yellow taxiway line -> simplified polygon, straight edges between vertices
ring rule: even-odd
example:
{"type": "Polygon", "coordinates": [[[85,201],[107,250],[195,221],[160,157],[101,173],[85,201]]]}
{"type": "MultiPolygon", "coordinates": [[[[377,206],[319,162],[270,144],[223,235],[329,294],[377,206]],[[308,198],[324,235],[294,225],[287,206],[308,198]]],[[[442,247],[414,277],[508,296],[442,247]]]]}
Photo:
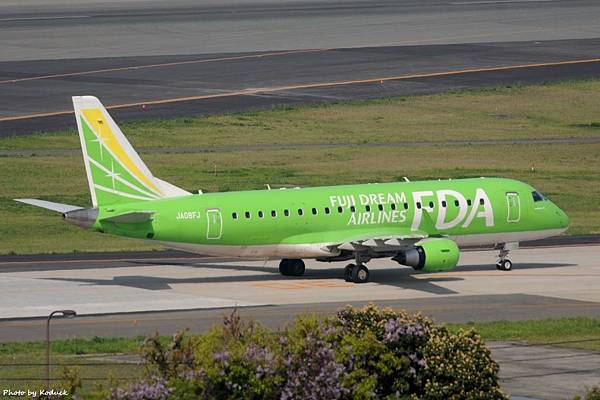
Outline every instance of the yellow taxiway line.
{"type": "MultiPolygon", "coordinates": [[[[105,108],[109,109],[118,109],[139,106],[160,105],[181,102],[228,97],[294,90],[371,83],[433,77],[439,77],[484,72],[503,71],[507,70],[533,68],[568,65],[585,64],[600,62],[600,58],[592,58],[594,59],[572,60],[553,62],[523,64],[465,69],[426,73],[420,73],[363,79],[310,83],[278,86],[259,88],[251,88],[204,95],[191,96],[154,100],[141,101],[110,105],[105,108]]],[[[0,118],[0,122],[42,117],[74,114],[71,110],[31,114],[0,118]]]]}

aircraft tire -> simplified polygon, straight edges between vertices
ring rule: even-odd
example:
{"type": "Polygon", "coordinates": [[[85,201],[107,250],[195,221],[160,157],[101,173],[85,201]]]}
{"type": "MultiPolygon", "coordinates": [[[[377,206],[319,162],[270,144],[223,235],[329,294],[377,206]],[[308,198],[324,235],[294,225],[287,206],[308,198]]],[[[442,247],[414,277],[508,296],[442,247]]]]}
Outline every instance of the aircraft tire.
{"type": "Polygon", "coordinates": [[[345,267],[344,272],[344,280],[347,282],[352,282],[352,269],[356,266],[353,264],[349,264],[345,267]]]}
{"type": "Polygon", "coordinates": [[[298,260],[293,260],[294,262],[292,265],[292,276],[303,276],[305,271],[305,263],[300,259],[296,259],[298,260]]]}
{"type": "Polygon", "coordinates": [[[305,271],[305,266],[304,262],[300,259],[282,259],[279,265],[279,270],[282,276],[302,276],[305,271]]]}
{"type": "Polygon", "coordinates": [[[352,268],[351,275],[352,281],[357,284],[364,283],[368,282],[369,278],[369,270],[363,265],[359,265],[361,266],[355,266],[352,268]]]}
{"type": "Polygon", "coordinates": [[[512,262],[509,260],[507,259],[499,261],[496,265],[496,267],[498,270],[505,271],[511,271],[512,269],[512,262]]]}

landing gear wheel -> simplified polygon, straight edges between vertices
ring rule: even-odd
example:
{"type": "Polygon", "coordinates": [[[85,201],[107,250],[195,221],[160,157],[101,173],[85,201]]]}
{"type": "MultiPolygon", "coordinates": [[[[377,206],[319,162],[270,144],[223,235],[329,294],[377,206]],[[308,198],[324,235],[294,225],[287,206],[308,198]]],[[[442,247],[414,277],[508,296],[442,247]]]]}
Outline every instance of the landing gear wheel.
{"type": "Polygon", "coordinates": [[[353,264],[349,264],[345,267],[344,272],[344,280],[347,282],[352,282],[352,269],[356,266],[353,264]]]}
{"type": "Polygon", "coordinates": [[[510,271],[512,268],[512,263],[510,260],[506,259],[502,260],[501,260],[496,264],[496,268],[499,270],[504,271],[510,271]]]}
{"type": "Polygon", "coordinates": [[[496,264],[496,269],[503,271],[510,271],[512,268],[512,262],[506,258],[508,255],[511,249],[515,249],[518,248],[518,243],[504,243],[500,251],[499,256],[498,254],[499,259],[496,264]]]}
{"type": "Polygon", "coordinates": [[[359,265],[357,266],[353,266],[351,272],[351,278],[354,283],[364,283],[368,282],[369,276],[369,270],[363,265],[359,265]]]}
{"type": "Polygon", "coordinates": [[[305,266],[304,262],[300,259],[284,259],[280,261],[279,270],[282,276],[302,276],[305,271],[305,266]]]}

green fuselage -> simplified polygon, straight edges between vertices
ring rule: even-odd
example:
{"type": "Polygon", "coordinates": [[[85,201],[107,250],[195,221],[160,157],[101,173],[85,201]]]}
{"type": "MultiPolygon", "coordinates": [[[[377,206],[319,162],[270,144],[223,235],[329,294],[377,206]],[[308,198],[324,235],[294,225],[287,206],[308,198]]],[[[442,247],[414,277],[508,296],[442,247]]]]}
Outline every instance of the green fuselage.
{"type": "Polygon", "coordinates": [[[368,184],[203,194],[128,203],[116,206],[99,207],[99,214],[93,228],[102,232],[169,243],[173,247],[196,250],[211,254],[270,256],[287,257],[314,257],[325,256],[318,250],[329,244],[340,244],[354,237],[368,237],[374,235],[401,235],[418,232],[426,236],[448,236],[460,245],[501,243],[537,239],[558,234],[568,227],[569,221],[564,212],[548,199],[534,195],[535,189],[529,185],[515,180],[496,178],[474,178],[468,179],[368,184]],[[113,216],[136,211],[152,212],[152,220],[134,224],[102,221],[113,216]]]}

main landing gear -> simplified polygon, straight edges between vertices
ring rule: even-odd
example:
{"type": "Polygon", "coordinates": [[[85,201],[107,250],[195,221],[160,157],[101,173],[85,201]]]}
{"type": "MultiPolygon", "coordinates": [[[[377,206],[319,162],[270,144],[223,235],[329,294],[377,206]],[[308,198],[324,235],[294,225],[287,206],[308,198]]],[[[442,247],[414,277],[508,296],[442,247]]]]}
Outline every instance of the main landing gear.
{"type": "Polygon", "coordinates": [[[509,248],[508,250],[506,244],[500,251],[499,255],[499,259],[496,264],[496,268],[499,270],[504,271],[510,271],[512,268],[512,262],[508,259],[506,257],[509,253],[509,248]]]}
{"type": "Polygon", "coordinates": [[[302,276],[305,271],[305,266],[304,262],[300,259],[282,259],[279,265],[279,270],[281,275],[288,276],[302,276]]]}
{"type": "Polygon", "coordinates": [[[356,261],[356,264],[349,264],[345,267],[344,272],[344,277],[345,281],[349,282],[360,283],[364,283],[368,282],[369,278],[369,270],[362,262],[360,257],[357,253],[355,257],[356,261]]]}

